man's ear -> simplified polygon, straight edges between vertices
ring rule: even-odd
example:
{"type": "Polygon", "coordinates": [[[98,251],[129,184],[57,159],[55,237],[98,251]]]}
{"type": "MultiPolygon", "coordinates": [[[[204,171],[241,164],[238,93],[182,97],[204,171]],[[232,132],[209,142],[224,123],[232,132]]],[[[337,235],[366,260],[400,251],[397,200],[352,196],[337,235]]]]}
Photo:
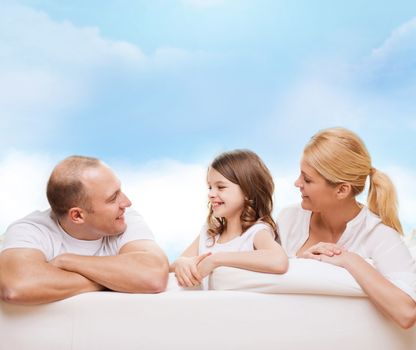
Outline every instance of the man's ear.
{"type": "Polygon", "coordinates": [[[74,208],[69,209],[68,214],[68,218],[74,223],[79,224],[84,222],[84,212],[81,208],[77,207],[72,207],[74,208]]]}
{"type": "Polygon", "coordinates": [[[342,183],[337,186],[337,190],[336,194],[338,199],[344,199],[348,197],[351,193],[352,192],[352,188],[351,184],[347,183],[342,183]]]}

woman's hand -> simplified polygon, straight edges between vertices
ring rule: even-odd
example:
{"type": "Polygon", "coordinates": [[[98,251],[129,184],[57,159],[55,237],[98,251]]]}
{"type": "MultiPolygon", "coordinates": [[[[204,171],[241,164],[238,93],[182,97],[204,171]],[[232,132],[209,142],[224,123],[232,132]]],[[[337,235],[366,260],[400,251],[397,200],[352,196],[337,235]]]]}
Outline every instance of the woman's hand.
{"type": "Polygon", "coordinates": [[[300,254],[298,257],[303,258],[316,259],[314,260],[324,261],[322,256],[329,257],[333,257],[341,254],[341,253],[346,250],[344,248],[337,245],[338,244],[321,242],[319,243],[314,245],[309,248],[300,254]]]}
{"type": "Polygon", "coordinates": [[[185,287],[194,287],[200,285],[203,277],[199,272],[197,266],[197,265],[212,253],[208,252],[194,257],[180,257],[175,261],[174,266],[174,272],[180,286],[185,287]]]}

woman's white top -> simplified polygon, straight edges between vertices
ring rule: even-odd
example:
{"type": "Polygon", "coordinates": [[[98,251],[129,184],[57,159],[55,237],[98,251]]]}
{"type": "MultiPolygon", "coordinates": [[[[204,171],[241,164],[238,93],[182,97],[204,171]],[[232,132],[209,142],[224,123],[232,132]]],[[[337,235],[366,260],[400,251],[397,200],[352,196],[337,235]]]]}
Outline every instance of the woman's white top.
{"type": "MultiPolygon", "coordinates": [[[[416,301],[416,263],[400,234],[390,227],[382,223],[380,218],[364,206],[356,217],[347,223],[346,228],[339,240],[337,244],[344,247],[348,250],[356,253],[366,259],[370,259],[374,267],[385,277],[410,296],[416,301]]],[[[290,257],[296,257],[296,253],[305,243],[309,236],[310,222],[312,212],[307,210],[302,209],[300,205],[284,208],[280,213],[277,220],[282,247],[290,257]]]]}

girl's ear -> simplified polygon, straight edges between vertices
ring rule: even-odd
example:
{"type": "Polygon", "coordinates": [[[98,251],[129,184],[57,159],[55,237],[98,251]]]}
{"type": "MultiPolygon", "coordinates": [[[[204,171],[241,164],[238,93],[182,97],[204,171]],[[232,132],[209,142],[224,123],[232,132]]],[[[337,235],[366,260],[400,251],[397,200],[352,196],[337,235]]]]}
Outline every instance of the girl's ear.
{"type": "Polygon", "coordinates": [[[347,183],[343,183],[339,185],[338,184],[336,195],[338,199],[344,199],[348,197],[351,193],[352,192],[352,188],[351,184],[347,183]]]}

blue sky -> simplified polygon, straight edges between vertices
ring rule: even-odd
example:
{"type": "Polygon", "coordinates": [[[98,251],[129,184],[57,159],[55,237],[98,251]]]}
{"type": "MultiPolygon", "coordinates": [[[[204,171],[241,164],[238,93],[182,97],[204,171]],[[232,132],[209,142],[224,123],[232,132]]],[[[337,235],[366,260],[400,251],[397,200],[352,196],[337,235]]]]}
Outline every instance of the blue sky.
{"type": "MultiPolygon", "coordinates": [[[[203,171],[211,158],[221,151],[236,148],[250,148],[259,153],[274,172],[278,188],[281,180],[283,191],[276,195],[279,206],[297,198],[297,191],[290,185],[296,175],[300,153],[308,138],[319,129],[332,126],[344,126],[356,131],[365,141],[373,157],[374,166],[389,173],[398,186],[402,206],[401,213],[407,232],[416,226],[414,178],[416,174],[416,116],[416,2],[409,1],[365,1],[342,1],[216,0],[80,1],[0,0],[0,168],[3,179],[3,192],[15,187],[6,181],[17,181],[16,169],[37,179],[45,177],[53,163],[67,155],[77,153],[97,156],[107,161],[129,180],[130,187],[148,191],[147,203],[173,202],[179,198],[163,198],[159,188],[149,189],[133,179],[162,177],[165,189],[184,186],[183,192],[195,191],[194,185],[203,188],[203,171]],[[194,169],[202,178],[192,186],[183,182],[182,172],[193,173],[194,169]],[[172,175],[174,168],[180,183],[169,182],[162,170],[172,175]]],[[[10,192],[11,197],[4,206],[2,228],[5,222],[22,211],[21,200],[27,201],[26,210],[42,201],[29,201],[10,192]]],[[[194,213],[193,206],[174,215],[201,219],[203,215],[194,213]]],[[[40,182],[26,180],[36,193],[40,182]]],[[[146,211],[146,205],[137,193],[139,205],[146,211]]],[[[147,215],[163,215],[154,208],[147,215]]],[[[187,197],[179,191],[173,195],[187,197]]],[[[31,197],[41,198],[42,193],[31,197]]]]}

